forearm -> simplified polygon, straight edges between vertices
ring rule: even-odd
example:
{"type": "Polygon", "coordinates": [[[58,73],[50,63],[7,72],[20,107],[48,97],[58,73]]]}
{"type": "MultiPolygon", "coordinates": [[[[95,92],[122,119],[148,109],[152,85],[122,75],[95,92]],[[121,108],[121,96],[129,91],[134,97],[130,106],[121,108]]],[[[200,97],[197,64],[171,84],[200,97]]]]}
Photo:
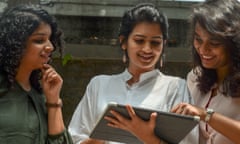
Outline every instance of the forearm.
{"type": "Polygon", "coordinates": [[[165,144],[160,140],[161,139],[156,136],[153,137],[145,141],[144,144],[165,144]]]}
{"type": "Polygon", "coordinates": [[[209,125],[214,129],[220,133],[227,137],[235,143],[240,143],[239,135],[240,131],[240,122],[229,118],[224,116],[220,114],[215,112],[212,116],[209,122],[209,125]]]}
{"type": "Polygon", "coordinates": [[[160,139],[152,142],[146,142],[143,144],[164,144],[160,139]]]}
{"type": "Polygon", "coordinates": [[[88,139],[84,141],[79,144],[104,144],[104,141],[102,140],[88,139]]]}
{"type": "Polygon", "coordinates": [[[48,133],[49,135],[53,135],[58,134],[64,131],[65,128],[62,114],[62,110],[61,107],[47,107],[48,111],[48,133]]]}

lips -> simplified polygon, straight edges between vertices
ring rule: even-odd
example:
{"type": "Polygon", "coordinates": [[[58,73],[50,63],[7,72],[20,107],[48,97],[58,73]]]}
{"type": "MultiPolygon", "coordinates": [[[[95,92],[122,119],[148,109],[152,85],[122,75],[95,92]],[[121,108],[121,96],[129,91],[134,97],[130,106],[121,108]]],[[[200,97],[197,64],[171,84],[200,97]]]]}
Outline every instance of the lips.
{"type": "Polygon", "coordinates": [[[50,54],[43,54],[41,55],[40,55],[44,60],[46,64],[51,58],[50,57],[50,54]]]}
{"type": "Polygon", "coordinates": [[[150,55],[139,55],[139,56],[143,62],[151,62],[153,60],[154,56],[150,55]]]}
{"type": "Polygon", "coordinates": [[[201,58],[202,64],[206,66],[207,67],[211,67],[214,61],[213,61],[215,57],[213,56],[201,55],[201,58]]]}
{"type": "Polygon", "coordinates": [[[202,59],[210,60],[214,58],[215,57],[211,56],[201,55],[202,59]]]}

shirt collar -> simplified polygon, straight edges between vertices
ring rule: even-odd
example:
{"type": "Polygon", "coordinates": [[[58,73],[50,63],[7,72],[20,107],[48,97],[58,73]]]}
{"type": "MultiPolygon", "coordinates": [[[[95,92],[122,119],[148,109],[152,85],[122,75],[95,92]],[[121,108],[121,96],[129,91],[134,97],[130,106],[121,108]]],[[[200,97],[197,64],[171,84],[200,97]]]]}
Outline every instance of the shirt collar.
{"type": "MultiPolygon", "coordinates": [[[[140,75],[139,82],[137,83],[141,83],[141,82],[151,78],[154,77],[155,77],[160,74],[160,71],[158,69],[154,69],[154,70],[143,73],[140,75]]],[[[122,73],[124,81],[126,81],[126,82],[130,79],[132,78],[132,74],[127,70],[129,69],[124,69],[126,70],[122,73]]]]}

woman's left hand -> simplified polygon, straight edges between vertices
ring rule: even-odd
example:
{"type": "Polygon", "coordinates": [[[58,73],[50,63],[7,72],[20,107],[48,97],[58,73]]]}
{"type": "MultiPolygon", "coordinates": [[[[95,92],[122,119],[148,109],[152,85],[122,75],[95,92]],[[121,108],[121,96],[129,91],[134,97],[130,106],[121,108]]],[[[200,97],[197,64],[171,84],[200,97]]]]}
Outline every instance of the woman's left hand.
{"type": "Polygon", "coordinates": [[[47,102],[50,103],[57,103],[59,99],[61,89],[63,81],[60,75],[56,72],[54,68],[48,64],[44,64],[42,70],[42,83],[43,91],[46,97],[47,102]]]}
{"type": "Polygon", "coordinates": [[[160,139],[155,135],[154,130],[156,123],[156,121],[157,113],[152,113],[149,120],[147,121],[142,120],[140,117],[138,117],[133,109],[130,105],[126,105],[126,108],[130,117],[130,119],[126,118],[120,114],[114,111],[111,111],[111,113],[114,117],[114,118],[106,116],[105,119],[109,121],[108,125],[115,128],[119,128],[128,131],[137,137],[142,141],[145,143],[150,144],[159,143],[160,141],[160,139]]]}

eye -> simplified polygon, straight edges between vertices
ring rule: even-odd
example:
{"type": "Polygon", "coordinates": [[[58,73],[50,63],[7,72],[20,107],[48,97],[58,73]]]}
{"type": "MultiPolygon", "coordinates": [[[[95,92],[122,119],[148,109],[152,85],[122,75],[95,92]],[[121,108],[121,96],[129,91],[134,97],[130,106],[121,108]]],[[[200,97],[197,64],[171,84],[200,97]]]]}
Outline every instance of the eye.
{"type": "Polygon", "coordinates": [[[43,39],[36,39],[32,41],[36,42],[34,43],[41,44],[45,42],[45,40],[43,39]]]}
{"type": "Polygon", "coordinates": [[[201,38],[198,36],[194,36],[194,40],[199,43],[202,43],[203,42],[201,38]]]}
{"type": "Polygon", "coordinates": [[[216,40],[212,40],[211,42],[210,40],[210,45],[214,47],[221,46],[222,44],[222,42],[216,40]]]}
{"type": "Polygon", "coordinates": [[[142,39],[135,39],[135,42],[138,44],[143,44],[144,42],[144,40],[142,39]]]}
{"type": "Polygon", "coordinates": [[[157,46],[161,45],[161,41],[151,41],[151,45],[153,46],[157,46]]]}

